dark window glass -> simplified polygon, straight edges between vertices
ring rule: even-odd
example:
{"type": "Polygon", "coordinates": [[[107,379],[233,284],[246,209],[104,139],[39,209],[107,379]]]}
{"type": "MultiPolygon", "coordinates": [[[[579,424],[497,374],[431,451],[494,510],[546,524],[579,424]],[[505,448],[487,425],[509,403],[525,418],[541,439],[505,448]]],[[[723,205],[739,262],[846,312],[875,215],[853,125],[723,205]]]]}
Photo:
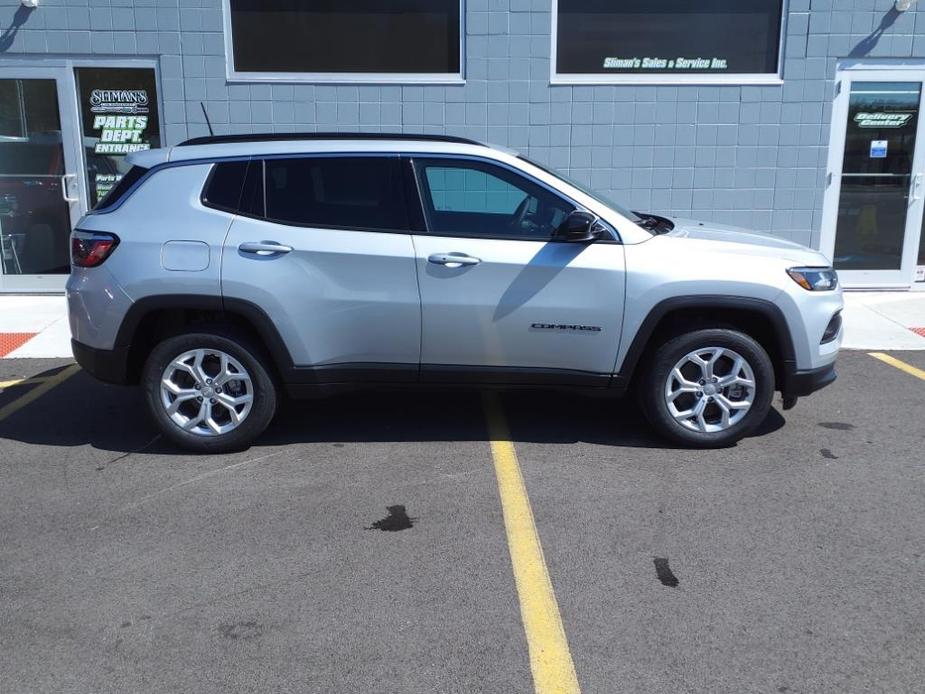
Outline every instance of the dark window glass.
{"type": "Polygon", "coordinates": [[[901,268],[909,204],[921,90],[920,83],[892,83],[854,82],[851,87],[844,151],[834,253],[834,267],[846,270],[897,270],[901,268]]]}
{"type": "Polygon", "coordinates": [[[460,0],[286,0],[230,0],[234,66],[240,72],[460,73],[460,0]]]}
{"type": "Polygon", "coordinates": [[[0,175],[16,175],[59,176],[65,173],[60,123],[58,113],[57,85],[54,79],[1,79],[0,84],[0,175]]]}
{"type": "Polygon", "coordinates": [[[0,274],[9,275],[64,274],[69,271],[68,236],[71,230],[71,217],[68,203],[64,201],[65,181],[60,177],[65,174],[61,124],[59,119],[57,83],[54,79],[12,79],[0,79],[0,274]]]}
{"type": "Polygon", "coordinates": [[[238,211],[246,172],[249,162],[244,161],[218,163],[214,167],[206,184],[202,199],[203,203],[209,206],[232,212],[238,211]]]}
{"type": "Polygon", "coordinates": [[[139,180],[147,173],[148,169],[138,166],[133,166],[129,170],[113,187],[109,189],[105,196],[95,205],[94,210],[102,210],[113,207],[134,185],[139,180]]]}
{"type": "Polygon", "coordinates": [[[409,228],[401,178],[400,164],[398,157],[312,157],[310,158],[274,159],[265,161],[265,175],[266,217],[271,220],[301,225],[368,229],[405,230],[409,228]]]}
{"type": "Polygon", "coordinates": [[[782,0],[665,0],[656,3],[650,0],[559,0],[557,23],[557,74],[753,74],[777,72],[781,30],[782,0]]]}
{"type": "Polygon", "coordinates": [[[416,159],[415,164],[424,198],[430,231],[465,236],[481,236],[536,240],[548,240],[573,209],[573,205],[542,187],[507,169],[482,162],[445,159],[422,160],[416,159]]]}

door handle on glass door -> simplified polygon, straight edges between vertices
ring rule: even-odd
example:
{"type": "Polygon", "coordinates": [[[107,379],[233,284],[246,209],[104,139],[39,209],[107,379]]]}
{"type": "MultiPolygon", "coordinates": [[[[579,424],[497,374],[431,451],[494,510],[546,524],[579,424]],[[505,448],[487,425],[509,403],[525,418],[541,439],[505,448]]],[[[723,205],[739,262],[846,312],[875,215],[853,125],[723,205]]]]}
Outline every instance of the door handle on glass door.
{"type": "Polygon", "coordinates": [[[245,242],[240,244],[238,248],[242,253],[254,254],[263,257],[272,255],[285,254],[293,251],[292,247],[271,241],[263,241],[259,242],[245,242]]]}
{"type": "Polygon", "coordinates": [[[465,265],[467,266],[476,265],[482,261],[478,258],[461,253],[452,253],[441,253],[433,254],[428,257],[428,262],[443,265],[450,268],[458,268],[465,265]]]}
{"type": "Polygon", "coordinates": [[[919,173],[914,175],[913,179],[912,192],[910,199],[910,203],[916,202],[922,198],[921,193],[922,184],[923,180],[923,173],[919,173]]]}
{"type": "Polygon", "coordinates": [[[68,195],[69,184],[69,180],[76,180],[76,174],[65,174],[61,176],[61,193],[64,200],[68,203],[74,203],[79,201],[79,197],[72,197],[68,195]]]}

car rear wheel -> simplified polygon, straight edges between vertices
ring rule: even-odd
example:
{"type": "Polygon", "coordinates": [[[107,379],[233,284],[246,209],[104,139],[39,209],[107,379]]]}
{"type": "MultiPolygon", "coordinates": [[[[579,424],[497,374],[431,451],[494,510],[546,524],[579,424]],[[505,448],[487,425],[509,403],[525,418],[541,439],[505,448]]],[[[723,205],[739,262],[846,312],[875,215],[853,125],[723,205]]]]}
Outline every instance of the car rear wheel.
{"type": "Polygon", "coordinates": [[[148,407],[164,436],[181,447],[198,452],[217,453],[241,449],[251,444],[266,428],[274,416],[277,402],[276,388],[259,351],[239,335],[201,332],[185,334],[164,339],[151,353],[143,370],[142,383],[148,407]]]}
{"type": "Polygon", "coordinates": [[[653,356],[644,375],[640,395],[644,413],[658,433],[678,443],[694,447],[711,448],[731,445],[750,433],[767,418],[774,389],[774,368],[767,353],[753,338],[738,331],[723,329],[707,329],[683,334],[673,338],[660,347],[653,356]]]}

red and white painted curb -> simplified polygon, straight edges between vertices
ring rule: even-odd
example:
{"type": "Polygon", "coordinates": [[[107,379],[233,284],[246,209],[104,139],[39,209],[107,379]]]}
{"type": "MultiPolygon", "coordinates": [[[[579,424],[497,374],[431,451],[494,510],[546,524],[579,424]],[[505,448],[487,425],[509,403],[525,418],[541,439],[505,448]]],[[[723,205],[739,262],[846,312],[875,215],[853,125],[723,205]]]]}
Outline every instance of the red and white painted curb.
{"type": "Polygon", "coordinates": [[[62,296],[0,296],[0,358],[64,358],[71,357],[70,332],[67,316],[66,299],[62,296]]]}

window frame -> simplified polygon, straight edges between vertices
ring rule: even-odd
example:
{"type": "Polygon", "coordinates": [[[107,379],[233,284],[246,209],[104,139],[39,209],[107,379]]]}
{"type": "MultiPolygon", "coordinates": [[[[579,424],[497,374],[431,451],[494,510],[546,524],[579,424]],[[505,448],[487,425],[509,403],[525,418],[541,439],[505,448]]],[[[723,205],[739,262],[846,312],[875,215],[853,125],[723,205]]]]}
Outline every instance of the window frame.
{"type": "Polygon", "coordinates": [[[613,73],[559,73],[557,69],[558,9],[559,0],[552,0],[550,43],[550,85],[729,85],[782,85],[789,13],[790,0],[781,0],[781,22],[776,71],[772,73],[727,73],[713,74],[703,73],[683,74],[679,73],[661,74],[647,73],[643,74],[613,73]]]}
{"type": "Polygon", "coordinates": [[[232,31],[230,0],[222,0],[223,27],[226,73],[226,81],[237,83],[243,82],[254,83],[266,82],[275,83],[322,83],[373,84],[437,84],[448,85],[465,84],[466,28],[466,0],[457,0],[459,5],[459,71],[446,73],[374,73],[352,72],[268,72],[238,71],[234,63],[234,41],[232,31]]]}
{"type": "MultiPolygon", "coordinates": [[[[559,190],[535,178],[525,171],[495,159],[468,155],[416,152],[403,155],[408,159],[424,229],[420,233],[436,237],[461,238],[549,243],[575,243],[570,241],[552,238],[526,237],[522,234],[486,234],[455,231],[449,232],[435,231],[432,227],[430,217],[432,210],[432,198],[429,203],[425,197],[427,184],[425,174],[421,166],[421,160],[443,160],[467,163],[471,162],[486,167],[497,167],[522,178],[577,209],[586,210],[585,206],[559,190]]],[[[607,229],[610,238],[599,238],[593,243],[620,243],[618,232],[607,222],[599,217],[599,223],[607,229]]]]}

